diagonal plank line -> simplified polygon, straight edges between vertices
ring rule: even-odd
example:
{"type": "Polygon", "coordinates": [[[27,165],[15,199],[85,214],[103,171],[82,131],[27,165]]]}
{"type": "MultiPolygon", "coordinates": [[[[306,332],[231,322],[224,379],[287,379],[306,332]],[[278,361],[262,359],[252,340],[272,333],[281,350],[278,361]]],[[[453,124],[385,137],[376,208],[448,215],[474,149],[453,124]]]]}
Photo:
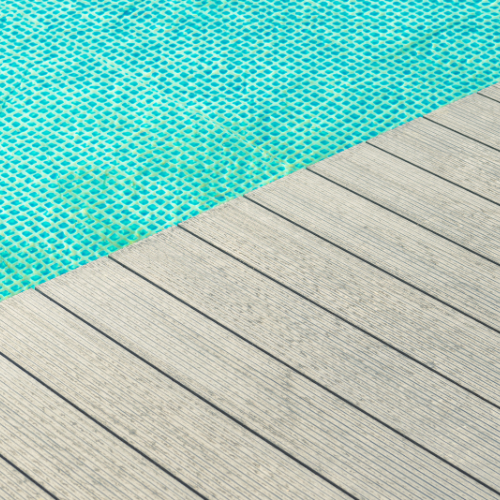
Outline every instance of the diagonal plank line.
{"type": "MultiPolygon", "coordinates": [[[[491,330],[500,334],[500,331],[492,326],[452,305],[424,290],[412,284],[392,273],[364,258],[350,251],[307,228],[276,212],[264,205],[244,195],[244,198],[289,222],[315,236],[323,241],[332,245],[346,253],[364,262],[374,268],[394,278],[408,286],[416,290],[448,307],[491,330]]],[[[499,407],[493,403],[489,404],[499,407]]]]}
{"type": "MultiPolygon", "coordinates": [[[[40,483],[33,478],[23,470],[6,457],[4,455],[0,454],[0,460],[3,460],[20,473],[39,488],[55,500],[60,500],[55,495],[48,490],[40,483]]],[[[0,355],[4,356],[1,352],[0,355]]]]}
{"type": "MultiPolygon", "coordinates": [[[[289,453],[285,450],[249,427],[245,424],[198,393],[173,377],[134,351],[101,330],[88,321],[84,319],[70,309],[60,303],[56,300],[37,289],[38,292],[85,324],[117,345],[147,365],[208,405],[245,429],[306,469],[355,500],[359,500],[356,497],[289,453]]],[[[157,285],[112,257],[107,257],[111,260],[135,275],[171,296],[180,302],[199,312],[193,307],[157,285]]],[[[199,313],[212,321],[227,329],[224,325],[221,325],[205,314],[199,313]]],[[[191,487],[189,488],[202,498],[205,498],[191,487]]],[[[184,484],[181,480],[169,472],[170,475],[184,484]]],[[[150,460],[164,470],[163,467],[155,463],[152,458],[150,460]]],[[[103,426],[107,430],[113,434],[113,432],[103,426]]],[[[125,443],[128,444],[125,440],[121,440],[125,443]]],[[[131,444],[130,446],[135,449],[131,444]]]]}
{"type": "MultiPolygon", "coordinates": [[[[499,100],[487,95],[483,94],[482,91],[479,91],[478,94],[479,95],[482,97],[489,99],[495,102],[500,103],[500,101],[499,100]]],[[[486,90],[485,88],[484,90],[486,90]]]]}
{"type": "MultiPolygon", "coordinates": [[[[500,149],[478,140],[475,138],[465,134],[452,128],[434,120],[433,120],[427,116],[423,116],[422,118],[427,120],[433,123],[449,130],[462,136],[467,138],[468,139],[473,141],[498,152],[500,152],[500,149]]],[[[485,98],[486,97],[481,95],[481,97],[485,98]]]]}
{"type": "MultiPolygon", "coordinates": [[[[457,183],[439,175],[419,165],[409,161],[406,159],[386,150],[383,148],[370,142],[370,140],[365,143],[381,151],[409,164],[418,169],[423,171],[452,185],[470,193],[474,195],[498,206],[500,206],[500,203],[489,198],[472,190],[457,183]]],[[[442,126],[442,125],[432,121],[433,120],[428,120],[437,125],[442,126]]],[[[309,170],[309,166],[307,169],[309,170]]]]}
{"type": "Polygon", "coordinates": [[[306,170],[335,185],[370,202],[391,213],[437,236],[442,238],[451,243],[456,245],[465,250],[496,265],[500,266],[500,263],[473,250],[419,223],[408,217],[403,215],[392,209],[387,207],[380,203],[370,198],[327,177],[322,174],[308,168],[306,170]]]}
{"type": "MultiPolygon", "coordinates": [[[[216,320],[184,300],[179,298],[168,290],[145,277],[138,272],[130,268],[113,257],[108,257],[112,260],[139,277],[202,315],[259,350],[332,395],[359,411],[366,416],[387,428],[398,435],[461,473],[485,487],[496,494],[500,495],[500,491],[486,484],[481,480],[453,464],[447,460],[391,426],[325,386],[263,349],[249,341],[230,328],[216,320]]],[[[325,308],[302,296],[297,292],[255,268],[249,265],[216,246],[212,244],[181,226],[177,226],[186,232],[248,267],[300,297],[305,299],[329,313],[345,321],[340,317],[325,308]]],[[[446,379],[446,377],[417,361],[416,362],[446,379]]],[[[480,396],[476,396],[495,407],[496,406],[480,396]]],[[[368,332],[361,330],[365,333],[379,340],[379,339],[368,332]]],[[[347,321],[350,325],[360,329],[360,328],[347,321]]],[[[450,381],[456,385],[461,386],[452,380],[450,381]]],[[[390,347],[392,346],[381,341],[390,347]]],[[[467,391],[475,395],[472,391],[467,391]]],[[[399,352],[395,347],[393,349],[399,352]]]]}
{"type": "MultiPolygon", "coordinates": [[[[144,458],[177,481],[204,500],[210,500],[198,492],[191,486],[180,479],[160,464],[122,437],[113,431],[105,425],[53,388],[12,359],[0,351],[0,355],[44,387],[50,391],[79,412],[123,443],[132,449],[144,458]]],[[[65,310],[65,308],[36,288],[35,290],[39,293],[65,310]]]]}

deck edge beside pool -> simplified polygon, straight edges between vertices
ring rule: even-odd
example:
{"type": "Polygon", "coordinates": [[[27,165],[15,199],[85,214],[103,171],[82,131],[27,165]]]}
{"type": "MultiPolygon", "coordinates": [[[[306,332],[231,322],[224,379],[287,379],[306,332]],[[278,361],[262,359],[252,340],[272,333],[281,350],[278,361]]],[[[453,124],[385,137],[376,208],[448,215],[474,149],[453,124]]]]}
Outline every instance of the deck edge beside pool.
{"type": "Polygon", "coordinates": [[[0,407],[0,491],[10,498],[270,498],[406,498],[500,498],[500,142],[500,87],[499,83],[186,221],[0,303],[0,348],[3,379],[0,407]]]}

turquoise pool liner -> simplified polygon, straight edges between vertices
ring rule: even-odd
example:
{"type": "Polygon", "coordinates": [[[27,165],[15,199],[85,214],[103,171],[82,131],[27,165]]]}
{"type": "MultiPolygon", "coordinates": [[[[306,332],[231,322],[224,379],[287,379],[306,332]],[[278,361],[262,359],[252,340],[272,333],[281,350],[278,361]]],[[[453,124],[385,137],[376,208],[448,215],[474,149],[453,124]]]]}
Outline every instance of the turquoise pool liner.
{"type": "Polygon", "coordinates": [[[498,2],[431,1],[189,1],[165,2],[127,1],[49,2],[0,0],[0,96],[1,118],[0,181],[0,299],[33,286],[193,216],[201,212],[490,85],[500,80],[500,27],[498,2]]]}

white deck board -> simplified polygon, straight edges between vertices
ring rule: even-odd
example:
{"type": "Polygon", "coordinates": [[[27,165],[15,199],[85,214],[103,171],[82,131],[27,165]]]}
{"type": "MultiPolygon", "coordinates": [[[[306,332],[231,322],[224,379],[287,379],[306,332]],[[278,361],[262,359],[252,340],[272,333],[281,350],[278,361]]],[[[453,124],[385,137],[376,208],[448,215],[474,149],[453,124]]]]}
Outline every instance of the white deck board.
{"type": "Polygon", "coordinates": [[[500,267],[368,201],[310,172],[303,170],[290,175],[250,194],[250,198],[275,212],[399,278],[423,291],[500,331],[500,267]]]}
{"type": "Polygon", "coordinates": [[[346,499],[346,495],[210,406],[199,398],[166,377],[35,291],[29,291],[7,302],[0,316],[3,352],[114,432],[200,493],[208,498],[255,499],[346,499]]]}
{"type": "Polygon", "coordinates": [[[500,152],[438,124],[423,118],[419,118],[369,140],[369,143],[439,177],[500,205],[500,152]]]}
{"type": "Polygon", "coordinates": [[[490,98],[500,102],[500,83],[496,84],[486,88],[479,92],[477,92],[481,95],[486,96],[490,98]]]}
{"type": "MultiPolygon", "coordinates": [[[[102,259],[43,286],[43,291],[93,325],[166,372],[298,459],[359,498],[395,497],[430,498],[451,498],[469,487],[458,473],[445,464],[236,336],[110,260],[102,259]]],[[[314,366],[324,366],[322,379],[337,379],[338,383],[330,385],[347,397],[356,392],[359,400],[368,400],[380,381],[389,387],[385,394],[378,393],[379,404],[386,397],[386,404],[395,407],[394,412],[406,419],[408,408],[419,404],[414,398],[425,403],[425,419],[431,421],[438,413],[454,415],[455,427],[444,432],[462,432],[462,426],[472,426],[468,416],[463,419],[463,408],[475,405],[476,399],[448,385],[439,396],[439,377],[412,363],[332,317],[320,311],[316,321],[324,324],[323,331],[307,330],[322,346],[323,355],[319,356],[303,341],[302,349],[311,350],[308,373],[314,375],[314,366]],[[459,407],[442,405],[440,400],[446,392],[461,401],[459,407]],[[415,384],[393,383],[410,370],[414,371],[415,384]],[[320,339],[328,330],[332,336],[336,329],[341,331],[336,339],[320,339]],[[371,359],[378,348],[383,363],[371,359]],[[428,400],[433,400],[434,412],[427,412],[428,400]],[[392,373],[379,378],[389,366],[392,373]],[[351,357],[339,356],[338,352],[351,353],[351,357]],[[358,374],[360,365],[367,371],[358,374]]],[[[141,245],[139,251],[141,264],[146,258],[150,265],[149,278],[163,283],[162,276],[171,274],[172,267],[163,267],[165,255],[174,263],[176,249],[198,245],[198,240],[183,232],[174,229],[176,238],[159,240],[164,245],[141,245]],[[155,262],[161,271],[152,271],[155,262]]],[[[272,335],[277,345],[290,346],[290,334],[283,336],[284,325],[276,313],[266,320],[265,338],[272,335]]],[[[306,302],[291,299],[287,304],[296,310],[296,319],[314,318],[318,312],[306,302]]],[[[261,336],[262,326],[249,320],[250,328],[238,328],[238,333],[265,347],[269,347],[261,336]]],[[[279,304],[281,290],[270,281],[262,292],[279,304]]],[[[242,305],[263,315],[262,302],[257,299],[242,305]]],[[[289,348],[292,365],[301,366],[307,362],[289,348]]],[[[252,282],[240,273],[241,288],[251,293],[252,282]]],[[[218,259],[212,255],[214,270],[225,264],[225,254],[218,259]]],[[[132,262],[138,252],[125,252],[132,262]]],[[[274,356],[284,355],[278,349],[270,347],[274,356]]],[[[296,340],[305,336],[303,332],[294,332],[296,340]]],[[[197,289],[191,289],[186,295],[197,295],[197,289]]],[[[188,252],[182,254],[182,260],[189,261],[188,252]]],[[[214,295],[217,290],[215,286],[206,292],[214,295]]],[[[471,431],[465,441],[475,440],[471,431]]]]}
{"type": "MultiPolygon", "coordinates": [[[[489,464],[495,464],[500,438],[496,428],[500,423],[500,411],[413,362],[332,317],[328,314],[259,277],[245,266],[235,265],[232,259],[178,229],[173,229],[117,253],[116,258],[148,279],[164,288],[266,350],[357,405],[417,442],[472,474],[485,478],[495,474],[498,466],[479,465],[483,456],[489,464]]],[[[243,232],[251,236],[255,245],[259,245],[259,233],[251,233],[241,211],[237,216],[243,232]]],[[[220,234],[218,222],[204,219],[214,237],[220,234]]],[[[314,276],[302,277],[314,286],[321,286],[314,276]]],[[[63,289],[57,297],[65,302],[68,292],[63,289]]],[[[293,250],[299,266],[302,260],[296,246],[293,250]]],[[[229,206],[222,210],[210,211],[213,215],[230,211],[229,206]]],[[[230,233],[235,229],[228,224],[222,230],[230,233]]],[[[233,246],[228,237],[225,248],[233,246]]],[[[290,241],[281,241],[284,248],[290,241]]],[[[235,246],[244,246],[239,240],[235,246]]]]}
{"type": "MultiPolygon", "coordinates": [[[[80,500],[84,498],[127,500],[159,498],[164,499],[172,498],[190,500],[200,497],[166,474],[119,440],[4,358],[0,356],[0,372],[2,376],[2,384],[0,392],[0,453],[11,461],[59,499],[80,500]]],[[[15,493],[15,483],[24,494],[34,490],[27,483],[19,484],[17,471],[11,473],[10,484],[5,485],[15,493]]],[[[36,353],[32,344],[17,346],[21,351],[36,353]]],[[[2,322],[2,342],[8,336],[2,322]]],[[[36,492],[40,498],[46,498],[45,494],[36,492]]],[[[2,320],[4,316],[5,307],[2,303],[2,320]]],[[[22,294],[24,302],[29,294],[22,294]]],[[[31,500],[28,495],[22,500],[31,500]]]]}
{"type": "Polygon", "coordinates": [[[479,142],[496,149],[500,151],[500,102],[495,101],[479,94],[473,94],[449,105],[438,109],[426,116],[431,120],[436,122],[479,142]]]}
{"type": "MultiPolygon", "coordinates": [[[[479,197],[391,155],[366,144],[362,144],[346,151],[313,165],[310,170],[422,226],[500,265],[500,206],[479,197]]],[[[498,170],[500,180],[500,166],[498,170]]]]}

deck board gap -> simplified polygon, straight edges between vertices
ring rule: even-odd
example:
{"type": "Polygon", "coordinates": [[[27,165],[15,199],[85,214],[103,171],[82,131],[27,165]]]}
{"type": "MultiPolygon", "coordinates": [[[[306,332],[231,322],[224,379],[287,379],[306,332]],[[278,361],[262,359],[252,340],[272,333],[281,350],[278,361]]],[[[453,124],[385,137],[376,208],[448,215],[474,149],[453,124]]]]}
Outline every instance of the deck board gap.
{"type": "Polygon", "coordinates": [[[494,98],[490,96],[483,94],[482,91],[479,91],[477,94],[482,97],[489,99],[495,102],[500,103],[500,100],[494,98]]]}
{"type": "MultiPolygon", "coordinates": [[[[15,366],[38,383],[51,392],[67,404],[82,414],[86,418],[90,420],[124,444],[140,455],[156,467],[177,481],[204,500],[210,500],[198,492],[191,486],[180,479],[152,458],[118,434],[113,431],[108,427],[60,393],[21,365],[0,351],[0,356],[15,366]]],[[[36,291],[59,307],[67,311],[68,310],[39,290],[35,288],[36,291]]]]}
{"type": "Polygon", "coordinates": [[[32,484],[37,487],[53,499],[56,500],[60,500],[58,497],[33,478],[21,468],[15,464],[4,455],[0,453],[0,460],[6,463],[18,472],[28,480],[32,484]]]}
{"type": "MultiPolygon", "coordinates": [[[[447,129],[468,139],[491,149],[497,152],[500,152],[500,149],[493,146],[487,143],[481,141],[469,135],[463,133],[451,127],[445,125],[428,117],[427,115],[423,116],[422,117],[422,118],[431,122],[434,124],[447,129]]],[[[494,101],[497,102],[498,104],[498,101],[494,101]]]]}
{"type": "MultiPolygon", "coordinates": [[[[436,173],[431,171],[392,152],[378,145],[372,143],[370,139],[365,143],[399,160],[403,161],[412,166],[433,176],[454,186],[470,193],[486,201],[494,204],[500,207],[500,203],[485,196],[464,186],[436,173]]],[[[443,126],[431,120],[428,120],[435,124],[441,126],[443,126]]]]}
{"type": "MultiPolygon", "coordinates": [[[[244,198],[275,215],[280,217],[290,223],[329,244],[354,257],[376,269],[388,275],[402,283],[435,300],[455,311],[469,318],[487,328],[500,334],[500,330],[462,310],[450,304],[436,296],[413,284],[370,261],[339,245],[331,241],[310,229],[275,211],[253,199],[244,195],[244,198]]],[[[205,241],[209,244],[229,255],[234,258],[232,255],[220,248],[207,241],[205,241]]],[[[186,230],[182,225],[178,225],[183,229],[186,230]]],[[[247,265],[244,261],[237,260],[247,265]]],[[[257,270],[251,266],[248,266],[252,269],[257,270]]],[[[299,293],[294,290],[293,289],[294,293],[299,293]]]]}
{"type": "MultiPolygon", "coordinates": [[[[117,340],[89,322],[51,297],[40,290],[35,289],[42,295],[58,306],[74,316],[76,318],[126,351],[156,371],[163,376],[167,378],[215,410],[231,420],[243,428],[280,452],[331,485],[337,488],[355,500],[358,500],[353,495],[289,453],[285,450],[248,426],[241,421],[213,403],[209,400],[155,365],[117,340]]],[[[110,259],[147,282],[155,286],[169,295],[195,310],[192,306],[177,298],[177,297],[151,282],[115,259],[110,259]]],[[[215,322],[212,318],[205,315],[210,321],[215,322]]],[[[153,463],[161,468],[161,466],[153,461],[153,463]]],[[[223,325],[219,325],[227,330],[229,330],[223,325]]],[[[113,432],[103,426],[107,430],[113,434],[113,432]]],[[[168,472],[173,477],[177,479],[174,475],[168,472]]],[[[282,362],[281,360],[275,358],[277,361],[282,362]]],[[[337,394],[332,395],[339,397],[337,394]]],[[[268,352],[264,354],[270,355],[268,352]]],[[[125,440],[124,443],[128,444],[125,440]]]]}
{"type": "Polygon", "coordinates": [[[500,266],[500,262],[498,262],[466,246],[461,244],[446,236],[392,209],[360,193],[337,182],[308,167],[307,171],[316,175],[326,181],[330,182],[335,185],[367,201],[376,205],[385,210],[437,236],[444,239],[450,243],[455,245],[495,265],[500,266]]]}

